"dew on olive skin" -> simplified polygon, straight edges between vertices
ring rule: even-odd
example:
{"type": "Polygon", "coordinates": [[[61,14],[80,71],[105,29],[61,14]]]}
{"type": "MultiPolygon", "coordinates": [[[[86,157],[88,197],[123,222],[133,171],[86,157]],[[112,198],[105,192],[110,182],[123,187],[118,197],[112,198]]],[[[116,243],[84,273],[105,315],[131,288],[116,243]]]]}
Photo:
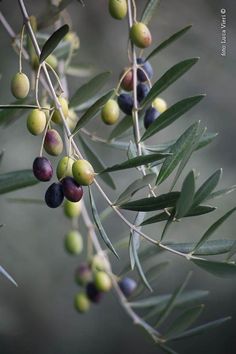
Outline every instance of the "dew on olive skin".
{"type": "Polygon", "coordinates": [[[40,181],[47,182],[45,181],[50,181],[50,180],[52,177],[53,173],[53,169],[51,163],[47,158],[43,157],[36,157],[33,163],[33,172],[36,178],[40,181]]]}
{"type": "Polygon", "coordinates": [[[64,197],[64,196],[61,183],[52,183],[48,188],[45,194],[45,201],[48,207],[52,208],[56,208],[60,206],[62,204],[64,197]]]}

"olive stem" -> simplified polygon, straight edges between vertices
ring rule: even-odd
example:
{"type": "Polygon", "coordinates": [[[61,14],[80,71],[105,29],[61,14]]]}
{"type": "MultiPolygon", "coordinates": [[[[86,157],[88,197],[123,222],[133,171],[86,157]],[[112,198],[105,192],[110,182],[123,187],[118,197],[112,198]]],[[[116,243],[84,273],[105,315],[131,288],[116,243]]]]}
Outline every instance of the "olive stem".
{"type": "Polygon", "coordinates": [[[19,60],[19,72],[22,73],[22,55],[23,45],[23,41],[24,35],[25,25],[22,26],[20,41],[20,45],[19,60]]]}

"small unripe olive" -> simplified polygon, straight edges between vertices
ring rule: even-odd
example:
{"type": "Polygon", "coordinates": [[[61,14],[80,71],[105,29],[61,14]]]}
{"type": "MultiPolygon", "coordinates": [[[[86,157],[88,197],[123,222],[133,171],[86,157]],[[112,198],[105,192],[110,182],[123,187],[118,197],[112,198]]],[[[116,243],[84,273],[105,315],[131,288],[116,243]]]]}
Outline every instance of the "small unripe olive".
{"type": "Polygon", "coordinates": [[[79,160],[75,161],[72,167],[73,176],[76,181],[78,184],[87,186],[93,183],[95,174],[94,175],[94,170],[91,164],[86,160],[80,159],[82,160],[79,160]]]}
{"type": "Polygon", "coordinates": [[[98,254],[97,254],[91,259],[90,263],[91,269],[96,272],[97,271],[106,271],[108,269],[108,265],[106,259],[102,256],[98,254]]]}
{"type": "Polygon", "coordinates": [[[75,298],[74,299],[74,304],[75,308],[78,312],[83,313],[88,311],[90,307],[90,301],[86,295],[86,294],[81,292],[81,293],[76,294],[75,298]]]}
{"type": "Polygon", "coordinates": [[[150,46],[152,42],[152,37],[150,32],[148,28],[144,23],[138,22],[131,27],[130,32],[130,38],[135,45],[140,48],[146,48],[150,46]]]}
{"type": "Polygon", "coordinates": [[[73,131],[78,121],[78,117],[76,113],[73,109],[69,109],[68,113],[67,122],[68,126],[71,131],[73,131]]]}
{"type": "Polygon", "coordinates": [[[75,32],[69,31],[71,32],[68,32],[64,38],[65,41],[69,42],[73,49],[76,50],[74,49],[79,49],[80,45],[80,40],[78,36],[75,32]]]}
{"type": "Polygon", "coordinates": [[[57,68],[58,62],[57,57],[55,55],[51,54],[46,58],[45,62],[51,66],[54,70],[57,68]]]}
{"type": "Polygon", "coordinates": [[[129,69],[127,68],[125,68],[121,74],[120,76],[120,80],[123,76],[123,78],[121,82],[121,88],[126,91],[132,91],[133,89],[133,70],[126,71],[129,69]]]}
{"type": "Polygon", "coordinates": [[[59,133],[54,129],[49,129],[46,134],[44,144],[44,148],[47,153],[53,156],[57,156],[61,154],[63,150],[63,142],[61,137],[59,133]]]}
{"type": "Polygon", "coordinates": [[[80,215],[81,211],[81,202],[72,202],[68,200],[65,200],[64,205],[64,212],[67,217],[70,218],[78,217],[80,215]]]}
{"type": "Polygon", "coordinates": [[[71,254],[79,254],[82,252],[83,248],[83,239],[81,235],[78,231],[74,230],[73,230],[69,232],[68,232],[65,237],[65,243],[64,241],[65,247],[65,249],[71,254]]]}
{"type": "Polygon", "coordinates": [[[19,72],[13,76],[11,83],[11,91],[14,96],[19,99],[23,99],[24,98],[28,95],[30,87],[29,79],[28,79],[27,75],[21,72],[19,72]]]}
{"type": "Polygon", "coordinates": [[[127,12],[127,1],[125,0],[109,0],[109,9],[110,15],[114,18],[118,20],[121,20],[126,16],[127,12]]]}
{"type": "Polygon", "coordinates": [[[99,271],[95,273],[94,278],[94,283],[98,291],[104,292],[108,292],[112,287],[112,283],[111,279],[108,274],[102,271],[99,271]]]}
{"type": "Polygon", "coordinates": [[[107,102],[104,106],[101,113],[102,119],[105,124],[111,125],[116,123],[119,118],[119,112],[120,114],[119,107],[116,101],[112,99],[111,99],[107,101],[107,102]]]}
{"type": "MultiPolygon", "coordinates": [[[[62,108],[63,113],[65,118],[66,119],[68,115],[68,102],[64,97],[60,96],[61,97],[58,97],[59,102],[62,108]]],[[[55,109],[55,110],[52,116],[52,121],[57,124],[58,124],[62,122],[61,117],[59,111],[60,110],[55,109]]]]}
{"type": "Polygon", "coordinates": [[[162,113],[167,110],[167,104],[165,100],[159,97],[158,97],[152,102],[152,106],[160,113],[162,113]]]}
{"type": "Polygon", "coordinates": [[[70,176],[72,177],[73,175],[72,170],[72,166],[74,162],[75,161],[71,158],[67,156],[63,156],[65,157],[61,158],[57,166],[56,172],[58,180],[60,180],[65,177],[70,176]]]}
{"type": "Polygon", "coordinates": [[[44,111],[43,111],[39,109],[33,109],[28,116],[27,121],[27,128],[30,133],[34,135],[38,135],[42,133],[44,130],[45,129],[47,120],[44,111]]]}

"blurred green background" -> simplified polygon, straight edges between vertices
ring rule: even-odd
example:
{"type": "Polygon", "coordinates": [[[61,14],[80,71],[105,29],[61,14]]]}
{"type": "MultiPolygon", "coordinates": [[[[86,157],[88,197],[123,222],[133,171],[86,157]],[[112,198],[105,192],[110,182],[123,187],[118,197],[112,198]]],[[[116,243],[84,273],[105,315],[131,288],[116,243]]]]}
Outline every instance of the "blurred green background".
{"type": "MultiPolygon", "coordinates": [[[[63,236],[71,225],[62,215],[62,210],[50,210],[45,206],[17,204],[8,201],[6,196],[0,196],[0,222],[6,225],[1,231],[0,246],[0,262],[17,280],[20,287],[16,288],[3,278],[0,279],[0,352],[4,354],[22,353],[27,354],[90,354],[95,352],[105,354],[136,353],[160,353],[159,349],[136,328],[120,307],[116,298],[110,293],[100,306],[96,306],[85,316],[78,315],[73,308],[73,298],[77,288],[73,280],[74,269],[83,257],[75,258],[68,256],[63,249],[63,236]]],[[[219,137],[206,149],[195,153],[192,160],[185,169],[185,173],[194,167],[200,173],[199,184],[218,167],[223,167],[224,175],[219,187],[224,187],[235,184],[235,159],[236,137],[235,132],[236,50],[235,46],[236,28],[236,3],[232,0],[162,0],[150,27],[155,45],[189,23],[193,23],[193,29],[180,40],[162,52],[152,61],[156,79],[177,62],[190,57],[201,56],[199,63],[166,91],[162,95],[170,105],[182,98],[200,93],[207,93],[207,99],[151,141],[157,143],[175,138],[193,122],[200,119],[208,127],[208,131],[220,133],[219,137]],[[226,8],[227,14],[228,51],[226,58],[221,56],[220,8],[226,8]]],[[[206,335],[176,343],[176,350],[182,353],[231,354],[236,353],[235,326],[235,304],[236,288],[233,281],[219,279],[209,275],[183,260],[164,253],[155,260],[171,259],[171,265],[156,284],[156,293],[171,292],[184,278],[189,269],[195,270],[188,289],[210,289],[207,307],[198,323],[232,314],[234,320],[206,335]]],[[[72,19],[73,29],[79,33],[81,44],[78,56],[78,62],[94,65],[96,72],[112,69],[113,75],[110,87],[114,86],[123,67],[127,65],[127,23],[111,19],[107,10],[107,0],[84,0],[86,8],[74,2],[67,8],[72,19]]],[[[30,167],[40,148],[40,138],[31,137],[25,130],[25,117],[21,117],[15,123],[0,131],[0,149],[6,149],[0,172],[30,167]]],[[[180,223],[169,232],[169,240],[196,240],[216,218],[235,205],[235,194],[215,202],[221,207],[213,214],[180,223]]],[[[1,53],[0,68],[1,78],[0,105],[13,101],[8,87],[10,80],[17,69],[17,58],[10,45],[10,39],[0,25],[0,47],[1,53]]],[[[20,31],[21,17],[17,2],[2,0],[0,8],[16,32],[20,31]]],[[[104,225],[111,239],[115,242],[128,229],[113,215],[104,225]]],[[[91,144],[108,165],[124,158],[124,153],[91,144]]],[[[42,198],[46,187],[41,185],[12,193],[9,197],[21,197],[42,198]]],[[[30,13],[37,16],[43,14],[47,8],[47,1],[24,1],[30,13]]],[[[220,228],[215,237],[235,238],[235,218],[231,217],[227,224],[220,228]]],[[[111,132],[96,118],[89,126],[90,130],[105,137],[111,132]]],[[[118,192],[122,191],[135,174],[116,173],[118,192]]],[[[74,92],[86,79],[71,79],[69,91],[74,92]]],[[[147,232],[155,236],[160,234],[160,225],[148,228],[147,232]]],[[[98,207],[102,210],[106,203],[96,194],[98,207]]],[[[120,254],[122,264],[128,260],[127,251],[120,254]]],[[[137,0],[139,14],[146,1],[137,0]]],[[[115,266],[119,271],[122,267],[114,259],[115,266]]],[[[112,199],[116,195],[105,187],[112,199]]],[[[81,230],[86,238],[85,229],[81,223],[81,230]]],[[[167,183],[161,190],[167,190],[167,183]]],[[[28,71],[27,63],[23,65],[28,71]]]]}

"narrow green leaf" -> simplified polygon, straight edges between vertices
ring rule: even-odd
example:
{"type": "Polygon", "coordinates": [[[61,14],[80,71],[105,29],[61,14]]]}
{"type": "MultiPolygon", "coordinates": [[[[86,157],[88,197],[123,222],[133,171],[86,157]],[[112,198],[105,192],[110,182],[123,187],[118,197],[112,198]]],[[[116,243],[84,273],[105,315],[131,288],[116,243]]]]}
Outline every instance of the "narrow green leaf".
{"type": "Polygon", "coordinates": [[[165,335],[165,337],[168,341],[171,337],[172,338],[186,330],[198,319],[202,312],[204,307],[204,305],[198,305],[198,306],[185,310],[181,315],[172,322],[165,335]]]}
{"type": "Polygon", "coordinates": [[[148,0],[146,5],[143,11],[141,18],[141,22],[145,23],[147,25],[150,21],[155,11],[158,4],[159,4],[160,0],[148,0]]]}
{"type": "Polygon", "coordinates": [[[49,38],[45,43],[42,48],[39,60],[40,64],[41,63],[50,55],[60,42],[68,32],[69,30],[69,26],[66,24],[65,24],[52,34],[49,38]]]}
{"type": "Polygon", "coordinates": [[[233,186],[220,190],[210,194],[206,199],[206,200],[210,200],[221,197],[225,195],[227,195],[236,190],[236,185],[233,185],[233,186]]]}
{"type": "Polygon", "coordinates": [[[160,115],[148,128],[145,132],[141,139],[141,141],[143,141],[152,136],[158,132],[171,124],[198,103],[206,96],[204,95],[197,95],[199,96],[195,96],[184,99],[180,101],[173,105],[160,115]]]}
{"type": "MultiPolygon", "coordinates": [[[[158,312],[164,309],[170,300],[172,296],[172,294],[166,294],[162,295],[159,295],[147,298],[134,302],[130,302],[130,305],[134,308],[144,308],[155,307],[156,310],[158,306],[158,312]]],[[[209,292],[204,290],[192,290],[190,291],[186,291],[182,293],[176,298],[176,302],[174,303],[174,307],[184,307],[184,308],[188,305],[195,305],[198,301],[202,301],[202,299],[209,295],[209,292]]]]}
{"type": "Polygon", "coordinates": [[[82,104],[95,96],[106,83],[108,79],[111,75],[111,72],[107,71],[108,72],[101,73],[96,76],[93,78],[88,82],[80,87],[75,93],[72,97],[70,101],[70,107],[75,107],[82,104]]]}
{"type": "MultiPolygon", "coordinates": [[[[195,253],[195,255],[199,256],[203,256],[216,255],[227,253],[231,250],[234,244],[234,240],[221,239],[219,240],[206,241],[195,253]]],[[[170,247],[174,250],[187,254],[192,252],[194,248],[195,244],[194,242],[188,243],[175,243],[169,242],[164,244],[170,247]]]]}
{"type": "Polygon", "coordinates": [[[236,240],[234,240],[231,248],[229,251],[229,254],[227,255],[226,262],[230,262],[228,261],[235,255],[236,251],[236,240]]]}
{"type": "Polygon", "coordinates": [[[235,263],[219,262],[215,261],[211,261],[202,259],[203,260],[197,259],[191,259],[193,263],[194,263],[199,267],[208,272],[218,277],[227,278],[232,278],[236,276],[236,267],[235,263]]]}
{"type": "Polygon", "coordinates": [[[82,116],[79,120],[73,132],[73,136],[74,135],[85,125],[92,119],[105,104],[113,95],[114,94],[114,90],[112,90],[97,100],[82,116]]]}
{"type": "MultiPolygon", "coordinates": [[[[90,147],[80,135],[79,138],[78,138],[82,146],[84,151],[87,158],[92,164],[95,170],[95,171],[99,171],[105,169],[105,165],[97,154],[92,151],[91,145],[90,147]]],[[[105,182],[110,188],[115,189],[116,189],[116,187],[113,180],[109,174],[108,173],[104,173],[104,174],[98,176],[103,180],[104,184],[105,182]]]]}
{"type": "Polygon", "coordinates": [[[120,208],[128,210],[137,211],[143,211],[147,212],[148,211],[152,211],[164,209],[169,207],[173,207],[175,206],[180,194],[179,192],[171,192],[169,193],[160,195],[160,196],[155,197],[145,198],[125,203],[121,204],[120,208]]]}
{"type": "Polygon", "coordinates": [[[193,206],[197,206],[198,205],[207,199],[207,198],[216,187],[221,177],[222,173],[222,169],[219,169],[207,179],[197,191],[194,197],[193,206]]]}
{"type": "MultiPolygon", "coordinates": [[[[213,211],[217,208],[210,206],[201,205],[196,207],[195,208],[190,210],[184,217],[192,217],[202,215],[213,211]]],[[[169,216],[166,212],[163,212],[156,215],[145,220],[144,221],[141,225],[142,226],[158,222],[160,222],[168,220],[169,216]]]]}
{"type": "Polygon", "coordinates": [[[118,122],[115,127],[112,131],[109,137],[109,140],[115,139],[116,138],[123,134],[125,132],[132,127],[133,123],[132,117],[130,116],[125,116],[122,120],[118,122]]]}
{"type": "Polygon", "coordinates": [[[116,201],[115,204],[118,205],[123,203],[126,202],[131,199],[131,198],[136,192],[152,183],[156,177],[156,175],[154,174],[149,174],[145,176],[144,176],[141,178],[136,180],[129,185],[121,194],[116,201]]]}
{"type": "Polygon", "coordinates": [[[89,187],[89,192],[91,207],[94,220],[94,221],[103,240],[107,246],[119,260],[119,257],[110,240],[106,233],[105,229],[104,229],[102,224],[100,220],[99,214],[97,210],[95,202],[92,194],[91,187],[89,187]]]}
{"type": "Polygon", "coordinates": [[[236,207],[235,207],[229,211],[214,223],[211,225],[201,238],[194,248],[195,249],[191,252],[194,253],[195,253],[197,249],[199,249],[201,245],[205,243],[214,232],[230,217],[232,213],[233,213],[236,211],[236,207]]]}
{"type": "Polygon", "coordinates": [[[183,339],[189,337],[196,335],[198,335],[204,333],[204,332],[217,327],[222,324],[229,320],[231,320],[231,317],[224,317],[226,318],[222,318],[199,326],[184,332],[171,338],[169,338],[169,342],[171,339],[172,341],[177,340],[183,339]]]}
{"type": "Polygon", "coordinates": [[[0,267],[0,273],[4,276],[12,283],[16,286],[18,286],[16,282],[8,272],[1,266],[0,267]]]}
{"type": "Polygon", "coordinates": [[[180,137],[171,148],[170,151],[172,155],[166,158],[161,168],[157,179],[156,184],[161,184],[173,171],[179,163],[183,157],[185,153],[185,152],[189,150],[193,140],[197,133],[199,124],[195,123],[189,127],[180,137]]]}
{"type": "Polygon", "coordinates": [[[212,142],[218,135],[218,133],[209,133],[205,132],[202,136],[196,148],[196,150],[198,150],[206,146],[212,142]]]}
{"type": "Polygon", "coordinates": [[[89,65],[86,65],[80,64],[78,65],[71,65],[66,68],[65,71],[66,74],[71,76],[74,77],[82,78],[86,78],[92,75],[94,71],[94,70],[93,66],[89,65]]]}
{"type": "Polygon", "coordinates": [[[135,157],[123,162],[124,163],[117,164],[107,168],[104,170],[99,173],[109,172],[112,172],[127,169],[144,165],[161,160],[167,156],[171,155],[168,153],[157,153],[155,154],[144,155],[136,157],[135,157]]]}
{"type": "Polygon", "coordinates": [[[192,26],[193,25],[189,25],[185,27],[169,37],[169,38],[165,40],[160,44],[159,43],[158,47],[153,50],[148,56],[146,60],[148,60],[155,56],[157,54],[162,50],[171,44],[187,32],[192,26]]]}
{"type": "Polygon", "coordinates": [[[165,321],[165,320],[169,315],[172,311],[175,305],[176,300],[181,293],[182,293],[188,282],[191,276],[191,273],[189,273],[186,278],[184,282],[176,289],[167,303],[165,308],[164,309],[161,313],[158,321],[156,325],[157,326],[161,326],[159,325],[165,321]]]}
{"type": "Polygon", "coordinates": [[[38,182],[34,176],[32,170],[18,170],[20,171],[16,171],[3,174],[0,174],[0,194],[8,193],[9,192],[22,188],[34,185],[38,183],[38,182]]]}
{"type": "Polygon", "coordinates": [[[175,216],[178,220],[179,219],[183,217],[188,213],[192,206],[195,190],[195,178],[194,173],[192,170],[187,176],[184,181],[182,187],[179,199],[178,200],[176,206],[176,211],[175,216]]]}
{"type": "Polygon", "coordinates": [[[192,67],[199,59],[200,58],[191,58],[178,63],[168,70],[153,86],[146,97],[142,102],[142,108],[146,107],[149,103],[150,103],[162,92],[180,77],[192,67]]]}
{"type": "Polygon", "coordinates": [[[20,107],[26,102],[26,99],[21,99],[16,101],[15,101],[9,105],[11,108],[10,107],[6,108],[6,107],[0,110],[0,125],[8,125],[11,123],[12,123],[24,113],[24,109],[20,107]],[[17,106],[19,107],[17,108],[13,108],[17,106]]]}
{"type": "Polygon", "coordinates": [[[169,347],[163,344],[161,344],[157,343],[157,344],[162,350],[163,351],[165,352],[163,353],[170,354],[178,354],[176,351],[169,347]]]}
{"type": "Polygon", "coordinates": [[[183,154],[182,159],[180,163],[170,189],[171,190],[173,189],[177,181],[186,165],[190,158],[192,154],[196,149],[198,145],[200,140],[206,129],[202,128],[199,126],[195,136],[194,135],[192,143],[189,145],[189,149],[186,149],[183,154]]]}

